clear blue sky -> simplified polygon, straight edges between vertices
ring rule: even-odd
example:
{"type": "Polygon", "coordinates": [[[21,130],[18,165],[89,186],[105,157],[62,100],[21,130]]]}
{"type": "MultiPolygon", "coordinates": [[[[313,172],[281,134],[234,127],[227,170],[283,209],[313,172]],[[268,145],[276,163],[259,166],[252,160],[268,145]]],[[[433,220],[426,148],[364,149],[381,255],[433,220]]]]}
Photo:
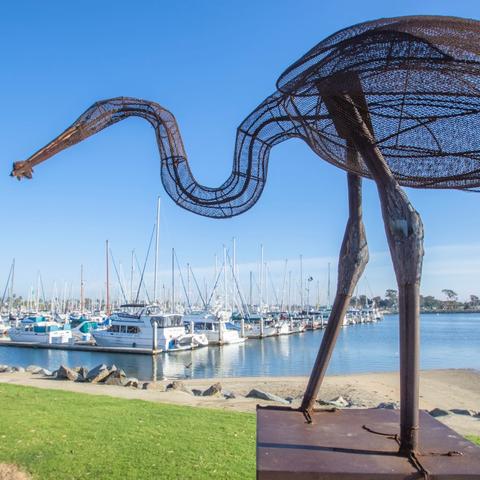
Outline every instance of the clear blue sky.
{"type": "MultiPolygon", "coordinates": [[[[231,169],[235,129],[249,111],[274,90],[277,77],[289,65],[327,35],[355,23],[390,15],[437,14],[480,18],[480,3],[476,0],[332,1],[188,1],[177,2],[163,1],[4,2],[0,5],[1,99],[0,125],[2,230],[0,257],[0,291],[5,283],[12,257],[17,258],[16,291],[24,296],[40,270],[48,293],[56,280],[60,289],[64,281],[73,282],[78,291],[79,264],[84,263],[87,294],[94,295],[103,284],[104,240],[109,237],[114,253],[127,270],[132,247],[143,258],[154,219],[156,195],[162,195],[161,268],[168,269],[170,247],[175,246],[182,262],[189,261],[201,277],[212,264],[215,253],[235,235],[238,243],[238,258],[243,275],[257,262],[260,242],[265,245],[265,257],[272,265],[272,277],[280,278],[283,258],[290,258],[289,269],[298,272],[298,254],[305,256],[305,271],[325,285],[327,261],[336,262],[346,220],[346,174],[319,159],[304,144],[291,140],[272,151],[268,183],[258,204],[246,214],[228,221],[203,218],[177,208],[164,192],[159,179],[159,157],[152,128],[140,119],[127,120],[64,152],[35,169],[34,180],[19,183],[8,176],[12,161],[24,159],[59,133],[94,101],[121,95],[155,100],[176,114],[194,174],[203,184],[215,186],[223,182],[231,169]]],[[[464,296],[480,293],[480,196],[468,193],[409,190],[410,199],[423,216],[426,231],[423,293],[440,296],[441,288],[452,288],[464,296]]],[[[372,260],[360,285],[361,293],[380,294],[395,284],[388,256],[376,192],[371,182],[365,182],[365,218],[372,260]]]]}

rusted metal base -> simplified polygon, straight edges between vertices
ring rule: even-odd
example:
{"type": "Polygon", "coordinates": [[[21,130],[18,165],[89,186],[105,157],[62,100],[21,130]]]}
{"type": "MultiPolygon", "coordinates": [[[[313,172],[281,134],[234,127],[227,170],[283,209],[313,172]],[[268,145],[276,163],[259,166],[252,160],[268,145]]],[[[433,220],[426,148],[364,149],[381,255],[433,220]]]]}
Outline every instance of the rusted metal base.
{"type": "Polygon", "coordinates": [[[399,445],[393,436],[399,433],[400,414],[398,410],[375,409],[354,409],[331,411],[315,411],[312,415],[313,424],[307,423],[303,414],[296,410],[279,407],[257,407],[257,478],[261,480],[312,479],[372,480],[377,479],[415,479],[444,480],[480,479],[480,449],[425,412],[420,411],[420,449],[417,455],[418,464],[411,460],[398,454],[399,445]],[[381,434],[394,434],[389,437],[381,434]],[[421,467],[426,471],[422,474],[421,467]]]}

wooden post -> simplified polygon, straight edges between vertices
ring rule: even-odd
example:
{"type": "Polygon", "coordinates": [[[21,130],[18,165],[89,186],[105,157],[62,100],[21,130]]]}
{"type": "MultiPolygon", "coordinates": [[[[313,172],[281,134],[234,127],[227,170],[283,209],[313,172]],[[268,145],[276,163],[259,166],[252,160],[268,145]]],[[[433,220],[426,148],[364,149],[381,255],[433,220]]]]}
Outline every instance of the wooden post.
{"type": "Polygon", "coordinates": [[[244,338],[245,336],[245,321],[243,316],[242,314],[240,322],[241,330],[241,337],[244,338]]]}
{"type": "Polygon", "coordinates": [[[262,315],[261,314],[260,321],[260,338],[263,338],[264,336],[264,319],[262,315]]]}
{"type": "Polygon", "coordinates": [[[158,338],[157,321],[153,320],[155,321],[152,321],[152,352],[155,353],[157,352],[158,348],[158,338]]]}

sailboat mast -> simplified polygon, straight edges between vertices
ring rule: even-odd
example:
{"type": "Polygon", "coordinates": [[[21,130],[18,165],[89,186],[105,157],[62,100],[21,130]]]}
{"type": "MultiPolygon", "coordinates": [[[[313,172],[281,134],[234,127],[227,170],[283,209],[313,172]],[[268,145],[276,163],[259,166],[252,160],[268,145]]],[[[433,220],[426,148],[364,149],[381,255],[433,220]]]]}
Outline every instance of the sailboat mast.
{"type": "Polygon", "coordinates": [[[106,240],[106,313],[108,317],[110,314],[110,299],[109,278],[109,242],[110,241],[106,240]]]}
{"type": "Polygon", "coordinates": [[[171,274],[172,276],[171,280],[172,290],[171,296],[172,308],[171,306],[172,313],[175,313],[175,250],[176,249],[172,248],[171,270],[171,274]]]}
{"type": "Polygon", "coordinates": [[[303,286],[303,255],[300,255],[300,301],[301,311],[303,311],[304,305],[303,286]]]}
{"type": "Polygon", "coordinates": [[[15,264],[15,258],[13,258],[11,270],[10,292],[9,295],[9,315],[11,315],[13,307],[13,294],[14,284],[15,264]]]}
{"type": "Polygon", "coordinates": [[[84,312],[84,289],[83,270],[83,264],[81,265],[81,269],[80,296],[80,311],[82,315],[84,312]]]}
{"type": "Polygon", "coordinates": [[[260,297],[259,306],[260,312],[262,312],[263,306],[263,288],[264,268],[264,248],[262,243],[261,245],[261,250],[260,271],[260,297]]]}
{"type": "Polygon", "coordinates": [[[130,280],[130,300],[132,304],[134,301],[133,291],[133,287],[134,267],[134,258],[135,250],[133,249],[131,253],[131,261],[130,280]]]}
{"type": "Polygon", "coordinates": [[[157,206],[156,227],[155,250],[154,273],[154,292],[153,297],[154,303],[157,303],[158,298],[157,296],[158,274],[159,258],[158,260],[159,252],[159,236],[160,214],[160,209],[161,201],[160,196],[157,199],[157,206]]]}
{"type": "Polygon", "coordinates": [[[328,282],[327,293],[327,297],[328,307],[330,307],[330,261],[328,264],[328,282]]]}

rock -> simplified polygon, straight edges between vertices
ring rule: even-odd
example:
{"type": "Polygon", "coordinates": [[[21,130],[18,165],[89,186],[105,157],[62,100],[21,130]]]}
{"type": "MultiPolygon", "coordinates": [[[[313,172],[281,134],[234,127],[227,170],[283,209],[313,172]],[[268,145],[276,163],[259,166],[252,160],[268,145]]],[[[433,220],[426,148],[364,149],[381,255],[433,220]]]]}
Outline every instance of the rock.
{"type": "Polygon", "coordinates": [[[94,377],[89,381],[93,384],[101,383],[101,382],[105,381],[110,374],[111,372],[107,369],[100,371],[97,376],[94,377]]]}
{"type": "Polygon", "coordinates": [[[39,372],[39,371],[43,368],[35,365],[30,365],[26,368],[26,372],[35,374],[39,372]]]}
{"type": "Polygon", "coordinates": [[[191,392],[194,396],[202,396],[203,392],[202,390],[198,389],[192,389],[191,392]]]}
{"type": "Polygon", "coordinates": [[[9,373],[13,371],[13,370],[10,366],[6,365],[0,365],[0,373],[9,373]]]}
{"type": "Polygon", "coordinates": [[[145,390],[152,390],[164,392],[165,391],[165,387],[163,384],[155,382],[144,382],[142,386],[142,389],[145,390]]]}
{"type": "Polygon", "coordinates": [[[471,416],[473,417],[476,416],[476,412],[466,409],[450,409],[450,413],[451,412],[458,415],[471,416]]]}
{"type": "Polygon", "coordinates": [[[21,373],[25,373],[25,371],[26,371],[24,367],[14,366],[13,368],[12,366],[12,371],[15,372],[21,373]]]}
{"type": "Polygon", "coordinates": [[[222,387],[220,383],[218,382],[214,384],[213,384],[207,389],[202,393],[202,396],[220,396],[222,392],[222,387]]]}
{"type": "Polygon", "coordinates": [[[222,393],[225,399],[235,399],[236,397],[236,395],[232,392],[227,390],[223,390],[222,388],[222,393]]]}
{"type": "Polygon", "coordinates": [[[295,398],[291,396],[287,396],[286,398],[285,396],[285,400],[289,403],[291,404],[295,399],[295,398]]]}
{"type": "Polygon", "coordinates": [[[252,389],[246,396],[248,398],[256,398],[269,401],[278,402],[286,404],[290,403],[289,402],[283,398],[280,397],[276,395],[256,389],[252,389]]]}
{"type": "Polygon", "coordinates": [[[53,372],[47,369],[43,368],[42,368],[40,372],[39,373],[39,374],[50,377],[53,376],[53,372]]]}
{"type": "Polygon", "coordinates": [[[449,415],[449,412],[445,410],[438,408],[436,408],[428,412],[431,416],[436,417],[446,416],[449,415]]]}
{"type": "MultiPolygon", "coordinates": [[[[345,408],[351,406],[351,403],[347,400],[341,396],[337,397],[325,403],[336,408],[345,408]]],[[[379,408],[383,408],[381,407],[376,407],[379,408]]]]}
{"type": "Polygon", "coordinates": [[[126,386],[127,380],[125,377],[119,377],[112,375],[111,375],[104,381],[105,385],[124,386],[126,386]]]}
{"type": "Polygon", "coordinates": [[[88,377],[89,371],[89,369],[83,366],[78,369],[79,378],[78,379],[79,382],[86,382],[88,377]]]}
{"type": "Polygon", "coordinates": [[[119,370],[114,366],[115,370],[113,370],[113,372],[110,368],[108,376],[102,381],[106,384],[110,384],[110,385],[114,384],[116,385],[120,384],[125,385],[126,381],[126,376],[125,372],[121,369],[119,370]]]}
{"type": "Polygon", "coordinates": [[[99,364],[88,372],[87,379],[87,381],[90,381],[95,378],[99,375],[101,371],[108,370],[107,366],[104,364],[99,364]]]}
{"type": "Polygon", "coordinates": [[[56,378],[61,380],[65,380],[76,381],[78,378],[79,374],[72,369],[71,369],[65,366],[61,365],[57,371],[56,372],[56,378]]]}
{"type": "Polygon", "coordinates": [[[400,407],[400,406],[399,402],[383,402],[379,404],[374,408],[381,409],[386,409],[390,410],[399,409],[400,407]]]}
{"type": "Polygon", "coordinates": [[[131,377],[125,379],[125,386],[128,387],[138,388],[139,382],[137,378],[131,377]]]}
{"type": "Polygon", "coordinates": [[[183,382],[178,380],[174,380],[173,382],[167,385],[166,390],[166,391],[171,390],[172,390],[182,391],[189,394],[192,394],[192,392],[183,382]]]}

